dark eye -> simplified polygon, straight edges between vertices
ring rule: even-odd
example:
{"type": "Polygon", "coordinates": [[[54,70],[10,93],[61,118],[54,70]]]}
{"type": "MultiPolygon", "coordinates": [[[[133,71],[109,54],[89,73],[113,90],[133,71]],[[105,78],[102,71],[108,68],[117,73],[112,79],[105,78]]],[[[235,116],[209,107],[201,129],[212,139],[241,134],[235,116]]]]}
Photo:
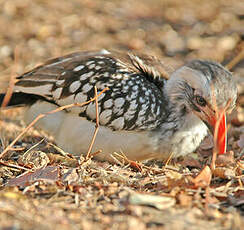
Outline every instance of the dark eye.
{"type": "Polygon", "coordinates": [[[205,99],[202,97],[198,95],[197,96],[196,94],[195,99],[198,105],[202,106],[202,107],[206,106],[207,103],[205,99]]]}

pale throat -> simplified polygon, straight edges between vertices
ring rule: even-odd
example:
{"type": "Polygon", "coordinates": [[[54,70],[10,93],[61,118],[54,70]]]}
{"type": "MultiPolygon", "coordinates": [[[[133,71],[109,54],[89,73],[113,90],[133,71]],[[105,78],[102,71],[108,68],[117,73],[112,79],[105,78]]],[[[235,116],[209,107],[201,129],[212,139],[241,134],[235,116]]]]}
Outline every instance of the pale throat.
{"type": "Polygon", "coordinates": [[[168,118],[168,122],[164,122],[161,126],[152,137],[155,144],[155,150],[160,152],[164,158],[168,156],[172,153],[174,157],[184,156],[196,150],[196,149],[200,144],[204,138],[208,133],[208,128],[204,123],[197,115],[190,111],[188,111],[184,114],[181,113],[179,107],[170,113],[168,118]],[[180,112],[182,115],[178,116],[180,112]]]}

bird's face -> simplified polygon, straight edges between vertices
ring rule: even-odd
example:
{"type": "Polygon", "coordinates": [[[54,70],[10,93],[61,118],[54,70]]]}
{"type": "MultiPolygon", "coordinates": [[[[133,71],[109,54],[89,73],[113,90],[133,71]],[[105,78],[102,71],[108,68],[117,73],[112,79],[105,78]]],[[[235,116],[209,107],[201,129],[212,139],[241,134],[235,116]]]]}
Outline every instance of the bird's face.
{"type": "Polygon", "coordinates": [[[234,108],[237,96],[237,88],[232,78],[232,74],[222,66],[214,62],[195,60],[175,71],[172,75],[167,86],[167,92],[171,100],[180,106],[186,108],[188,112],[191,112],[197,115],[208,127],[213,134],[217,133],[217,143],[218,153],[221,154],[226,152],[227,133],[226,120],[226,113],[229,113],[234,108]]]}

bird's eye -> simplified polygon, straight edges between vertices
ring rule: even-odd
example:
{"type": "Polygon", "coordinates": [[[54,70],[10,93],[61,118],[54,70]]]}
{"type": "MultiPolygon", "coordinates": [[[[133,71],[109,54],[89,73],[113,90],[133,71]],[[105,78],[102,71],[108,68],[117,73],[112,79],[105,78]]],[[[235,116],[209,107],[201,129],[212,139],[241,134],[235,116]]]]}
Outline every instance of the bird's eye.
{"type": "Polygon", "coordinates": [[[206,106],[207,103],[205,99],[202,97],[198,95],[197,96],[196,94],[195,99],[198,105],[202,106],[202,107],[206,106]]]}

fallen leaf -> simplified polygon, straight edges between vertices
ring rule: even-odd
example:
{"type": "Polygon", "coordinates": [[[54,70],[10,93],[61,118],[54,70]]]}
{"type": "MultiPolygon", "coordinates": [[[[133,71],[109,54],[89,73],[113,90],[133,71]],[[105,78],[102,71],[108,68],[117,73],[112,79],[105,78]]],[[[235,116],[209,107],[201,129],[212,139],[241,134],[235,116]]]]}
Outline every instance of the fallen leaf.
{"type": "Polygon", "coordinates": [[[197,160],[192,157],[190,157],[186,156],[182,162],[180,162],[182,166],[188,167],[201,168],[201,165],[198,160],[197,160]]]}
{"type": "Polygon", "coordinates": [[[213,175],[223,179],[230,179],[235,177],[236,176],[234,170],[229,168],[223,167],[218,167],[214,169],[213,174],[213,175]]]}
{"type": "Polygon", "coordinates": [[[224,153],[226,154],[217,155],[216,161],[215,164],[217,166],[229,166],[235,164],[234,153],[233,151],[229,151],[229,152],[224,153]]]}
{"type": "Polygon", "coordinates": [[[24,187],[29,185],[35,182],[36,181],[44,180],[47,181],[56,181],[59,179],[60,169],[58,166],[47,166],[47,167],[39,169],[33,172],[29,172],[21,174],[20,176],[9,180],[7,184],[5,185],[10,186],[19,186],[24,187]]]}
{"type": "Polygon", "coordinates": [[[193,179],[193,182],[196,187],[206,187],[210,184],[212,176],[211,169],[210,170],[209,166],[205,166],[203,170],[201,171],[197,177],[193,179]]]}

